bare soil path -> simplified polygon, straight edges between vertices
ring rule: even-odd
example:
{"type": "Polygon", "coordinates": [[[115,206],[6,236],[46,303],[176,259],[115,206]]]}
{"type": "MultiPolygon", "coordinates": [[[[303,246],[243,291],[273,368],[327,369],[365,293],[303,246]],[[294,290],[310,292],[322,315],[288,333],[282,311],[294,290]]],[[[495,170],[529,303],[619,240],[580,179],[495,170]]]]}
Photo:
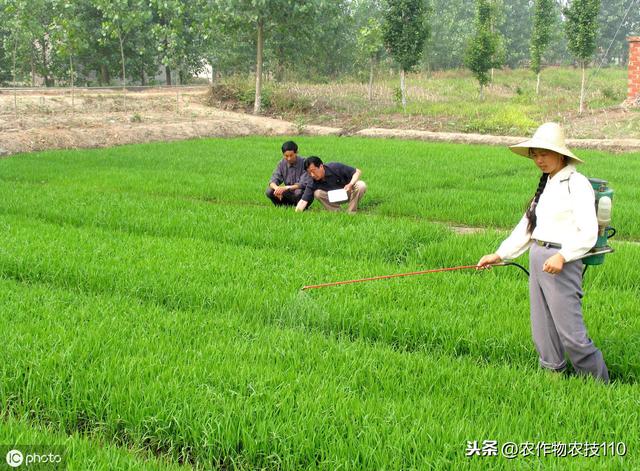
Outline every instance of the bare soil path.
{"type": "MultiPolygon", "coordinates": [[[[434,132],[421,130],[372,128],[349,132],[342,128],[295,123],[279,119],[222,110],[206,105],[203,99],[206,87],[155,89],[128,92],[125,101],[120,90],[93,90],[76,89],[72,98],[69,90],[44,90],[22,91],[15,96],[11,90],[0,90],[0,156],[26,152],[54,149],[69,149],[103,147],[135,143],[178,140],[205,137],[325,135],[345,135],[426,140],[475,144],[509,145],[521,141],[523,137],[434,132]]],[[[640,139],[580,139],[569,141],[569,145],[578,148],[592,148],[613,151],[640,151],[640,139]]]]}

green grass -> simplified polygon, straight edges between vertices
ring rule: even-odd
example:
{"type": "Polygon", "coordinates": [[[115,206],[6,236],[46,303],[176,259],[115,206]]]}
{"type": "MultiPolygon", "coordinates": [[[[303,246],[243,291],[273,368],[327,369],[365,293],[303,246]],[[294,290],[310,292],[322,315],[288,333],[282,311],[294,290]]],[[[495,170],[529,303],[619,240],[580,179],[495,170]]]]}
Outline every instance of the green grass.
{"type": "Polygon", "coordinates": [[[640,116],[632,112],[619,119],[603,119],[598,113],[618,107],[627,97],[627,69],[615,67],[598,69],[594,67],[587,71],[586,112],[581,118],[577,113],[581,86],[581,69],[568,67],[547,67],[541,73],[540,92],[536,96],[536,76],[529,69],[495,70],[493,81],[484,89],[484,99],[480,99],[478,82],[468,70],[443,71],[426,74],[410,74],[407,79],[408,106],[405,113],[394,98],[399,82],[397,75],[381,71],[375,82],[374,98],[370,103],[366,84],[352,82],[322,85],[314,84],[281,84],[276,86],[290,96],[304,99],[314,105],[302,111],[297,108],[285,116],[292,120],[304,113],[307,122],[332,124],[354,129],[374,126],[425,129],[434,131],[461,132],[522,136],[532,134],[539,125],[547,121],[563,122],[572,137],[623,138],[638,135],[640,116]],[[591,111],[596,114],[597,124],[592,123],[591,111]]]}
{"type": "Polygon", "coordinates": [[[616,191],[614,217],[622,239],[603,267],[589,269],[585,282],[585,318],[592,338],[604,353],[614,381],[611,387],[574,377],[560,378],[539,370],[529,330],[526,278],[517,269],[503,268],[481,273],[466,271],[300,292],[305,284],[473,263],[494,248],[519,217],[539,178],[531,162],[499,148],[362,139],[300,138],[301,152],[359,165],[370,188],[359,215],[330,214],[315,207],[304,215],[272,206],[262,193],[278,156],[279,139],[256,138],[141,145],[99,150],[27,154],[0,162],[0,332],[11,333],[0,354],[0,437],[64,446],[75,468],[113,469],[112,461],[130,468],[186,467],[246,469],[446,469],[471,468],[632,469],[640,465],[636,449],[640,368],[638,288],[640,254],[637,200],[637,156],[584,152],[584,173],[608,179],[616,191]],[[467,440],[590,442],[624,441],[629,449],[625,458],[466,458],[467,440]],[[486,232],[470,235],[455,234],[442,221],[486,227],[486,232]]]}
{"type": "MultiPolygon", "coordinates": [[[[3,445],[0,450],[3,460],[1,465],[5,466],[4,457],[9,450],[18,449],[25,455],[31,452],[42,454],[54,453],[61,455],[61,467],[70,471],[81,471],[115,469],[170,470],[176,470],[185,469],[177,465],[173,465],[154,457],[142,449],[135,450],[108,444],[96,437],[93,439],[83,436],[76,431],[65,434],[40,425],[36,425],[25,418],[5,417],[0,428],[0,441],[3,445]]],[[[48,465],[44,465],[39,469],[55,469],[48,465]]]]}
{"type": "MultiPolygon", "coordinates": [[[[192,141],[186,144],[149,144],[81,153],[55,152],[26,155],[3,164],[1,179],[8,184],[0,186],[0,194],[5,212],[34,215],[55,221],[130,226],[156,231],[159,219],[187,231],[196,230],[192,222],[207,229],[212,223],[235,225],[232,208],[243,205],[265,209],[264,194],[270,171],[280,157],[277,141],[265,139],[217,140],[213,152],[210,141],[192,141]],[[210,205],[220,206],[230,218],[212,220],[210,205]]],[[[375,181],[364,202],[364,208],[375,215],[442,221],[507,229],[513,227],[520,218],[537,185],[539,173],[531,161],[514,154],[507,149],[485,146],[434,144],[407,141],[328,138],[324,139],[298,138],[302,155],[316,154],[328,161],[339,160],[361,167],[365,173],[363,179],[375,181]]],[[[614,214],[620,238],[640,240],[640,209],[635,202],[640,199],[640,161],[638,153],[614,156],[601,152],[579,150],[575,153],[586,161],[579,170],[587,176],[607,179],[616,192],[614,214]]],[[[246,237],[228,230],[219,232],[216,237],[246,237]]],[[[248,237],[278,237],[273,235],[252,234],[248,237]]],[[[292,228],[297,226],[294,220],[286,219],[292,228]]]]}

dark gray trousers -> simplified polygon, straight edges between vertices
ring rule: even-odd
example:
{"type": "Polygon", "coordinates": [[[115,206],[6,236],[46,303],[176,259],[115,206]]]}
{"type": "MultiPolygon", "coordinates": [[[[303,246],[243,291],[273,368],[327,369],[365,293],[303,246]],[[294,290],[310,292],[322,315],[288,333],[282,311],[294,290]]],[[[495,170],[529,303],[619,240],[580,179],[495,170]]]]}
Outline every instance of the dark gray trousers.
{"type": "Polygon", "coordinates": [[[558,249],[545,248],[534,244],[530,250],[530,305],[532,336],[540,358],[540,365],[545,368],[561,371],[566,367],[565,351],[578,374],[591,375],[606,382],[610,379],[601,351],[597,349],[589,337],[582,317],[582,274],[583,264],[581,260],[566,263],[559,274],[553,275],[542,271],[543,265],[548,258],[557,253],[558,249]]]}
{"type": "Polygon", "coordinates": [[[274,205],[279,206],[296,206],[300,200],[303,194],[303,190],[299,189],[292,191],[288,191],[284,192],[282,199],[276,197],[272,188],[268,187],[265,192],[265,195],[272,201],[274,205]]]}

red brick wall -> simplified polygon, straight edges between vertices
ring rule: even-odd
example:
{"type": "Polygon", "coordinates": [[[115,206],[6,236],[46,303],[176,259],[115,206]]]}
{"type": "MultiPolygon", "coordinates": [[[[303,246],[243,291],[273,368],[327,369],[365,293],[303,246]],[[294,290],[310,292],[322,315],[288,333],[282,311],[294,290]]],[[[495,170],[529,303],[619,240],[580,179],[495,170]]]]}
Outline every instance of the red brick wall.
{"type": "Polygon", "coordinates": [[[640,99],[640,36],[627,37],[629,44],[629,55],[628,78],[628,94],[627,101],[632,104],[636,99],[640,99]]]}

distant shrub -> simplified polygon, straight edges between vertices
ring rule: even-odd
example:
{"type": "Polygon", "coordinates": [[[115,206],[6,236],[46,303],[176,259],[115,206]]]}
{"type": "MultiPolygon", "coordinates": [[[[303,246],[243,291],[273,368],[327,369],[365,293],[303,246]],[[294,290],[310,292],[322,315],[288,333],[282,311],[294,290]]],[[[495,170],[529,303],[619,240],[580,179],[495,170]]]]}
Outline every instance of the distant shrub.
{"type": "MultiPolygon", "coordinates": [[[[465,126],[467,132],[508,135],[525,135],[531,132],[538,124],[528,117],[519,108],[509,107],[503,107],[503,108],[487,116],[480,116],[473,119],[469,120],[465,126]]],[[[513,99],[518,99],[518,96],[513,99]]]]}
{"type": "Polygon", "coordinates": [[[618,93],[611,87],[607,86],[602,89],[601,92],[602,95],[605,99],[613,101],[621,101],[625,98],[618,93]]]}
{"type": "MultiPolygon", "coordinates": [[[[226,109],[249,111],[253,110],[255,95],[255,86],[251,81],[244,79],[234,80],[230,79],[213,85],[210,89],[205,100],[210,106],[220,106],[226,109]]],[[[307,112],[313,110],[313,104],[309,98],[298,96],[295,92],[269,84],[262,86],[261,102],[263,111],[270,113],[283,113],[292,112],[296,113],[307,112]]]]}
{"type": "Polygon", "coordinates": [[[311,111],[314,106],[309,98],[299,96],[293,92],[280,88],[276,88],[272,94],[271,99],[271,107],[273,112],[286,112],[303,113],[311,111]]]}
{"type": "Polygon", "coordinates": [[[396,85],[393,89],[393,98],[396,105],[401,106],[402,104],[402,91],[400,87],[396,85]]]}

